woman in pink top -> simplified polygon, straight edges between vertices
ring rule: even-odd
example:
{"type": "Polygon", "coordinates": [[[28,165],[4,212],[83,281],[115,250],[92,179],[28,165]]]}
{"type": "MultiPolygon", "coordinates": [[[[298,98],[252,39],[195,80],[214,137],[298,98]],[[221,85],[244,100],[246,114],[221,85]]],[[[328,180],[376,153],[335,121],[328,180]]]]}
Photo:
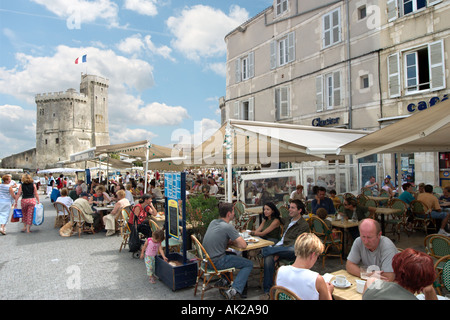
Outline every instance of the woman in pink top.
{"type": "Polygon", "coordinates": [[[165,239],[163,230],[156,230],[152,235],[152,237],[149,237],[145,243],[142,249],[140,258],[143,259],[145,255],[145,262],[150,283],[155,283],[154,268],[155,270],[155,259],[158,252],[162,256],[165,261],[169,261],[168,260],[165,255],[161,245],[162,241],[165,239]]]}

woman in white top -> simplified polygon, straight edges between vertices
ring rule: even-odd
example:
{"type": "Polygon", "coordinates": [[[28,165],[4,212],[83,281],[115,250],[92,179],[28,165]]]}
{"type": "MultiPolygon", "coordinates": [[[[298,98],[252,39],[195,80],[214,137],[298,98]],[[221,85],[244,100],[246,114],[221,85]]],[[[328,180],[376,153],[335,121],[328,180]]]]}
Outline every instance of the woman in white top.
{"type": "Polygon", "coordinates": [[[6,236],[6,230],[5,230],[11,210],[11,206],[14,200],[15,195],[12,187],[11,180],[11,176],[7,174],[2,177],[2,182],[0,185],[0,233],[6,236]]]}
{"type": "Polygon", "coordinates": [[[68,196],[68,192],[69,193],[67,188],[62,188],[61,191],[61,196],[59,196],[56,200],[56,202],[60,202],[67,206],[68,209],[73,203],[73,199],[72,198],[68,196]]]}
{"type": "Polygon", "coordinates": [[[297,239],[294,247],[296,258],[295,262],[290,266],[283,266],[278,269],[276,283],[278,286],[282,286],[292,291],[303,300],[332,300],[332,293],[335,287],[331,284],[326,282],[321,275],[316,272],[310,270],[310,269],[324,250],[324,246],[322,242],[317,236],[312,233],[302,233],[297,239]]]}

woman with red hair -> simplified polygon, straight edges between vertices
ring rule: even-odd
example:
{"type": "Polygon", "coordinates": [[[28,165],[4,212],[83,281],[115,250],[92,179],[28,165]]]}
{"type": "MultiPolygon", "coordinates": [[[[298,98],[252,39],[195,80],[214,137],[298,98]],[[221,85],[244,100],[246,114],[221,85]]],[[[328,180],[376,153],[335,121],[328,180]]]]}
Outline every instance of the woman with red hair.
{"type": "Polygon", "coordinates": [[[417,300],[415,294],[421,292],[425,295],[425,300],[437,300],[437,296],[433,287],[433,283],[436,277],[432,258],[427,254],[408,248],[394,256],[392,262],[395,278],[393,282],[388,282],[372,277],[367,281],[365,290],[363,294],[363,300],[417,300]]]}

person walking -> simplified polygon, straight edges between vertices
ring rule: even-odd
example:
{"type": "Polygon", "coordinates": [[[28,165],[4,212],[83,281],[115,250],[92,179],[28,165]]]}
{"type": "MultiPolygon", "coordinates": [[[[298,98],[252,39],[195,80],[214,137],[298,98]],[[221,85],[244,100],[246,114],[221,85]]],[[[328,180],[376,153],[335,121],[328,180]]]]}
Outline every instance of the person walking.
{"type": "Polygon", "coordinates": [[[19,189],[15,198],[15,203],[14,207],[17,208],[18,200],[22,196],[21,202],[22,214],[23,216],[22,221],[24,225],[22,232],[31,233],[30,229],[32,224],[35,205],[40,203],[38,194],[36,186],[32,178],[29,174],[23,174],[21,181],[22,183],[19,187],[19,189]]]}
{"type": "Polygon", "coordinates": [[[7,175],[2,176],[2,182],[0,185],[0,233],[6,236],[6,225],[10,215],[11,207],[15,197],[14,192],[11,185],[11,176],[7,174],[7,175]]]}

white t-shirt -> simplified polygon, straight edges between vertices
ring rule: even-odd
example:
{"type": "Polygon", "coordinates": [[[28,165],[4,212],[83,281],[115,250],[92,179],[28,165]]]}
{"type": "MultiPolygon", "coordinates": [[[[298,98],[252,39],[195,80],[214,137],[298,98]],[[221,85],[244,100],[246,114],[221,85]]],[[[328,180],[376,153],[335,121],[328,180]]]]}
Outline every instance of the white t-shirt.
{"type": "Polygon", "coordinates": [[[316,282],[318,273],[307,269],[298,268],[291,266],[283,266],[278,269],[276,284],[282,286],[290,290],[303,300],[319,300],[319,293],[316,288],[316,282]]]}
{"type": "Polygon", "coordinates": [[[71,197],[67,196],[61,196],[56,199],[56,202],[60,202],[66,205],[68,209],[73,203],[73,199],[71,197]]]}

